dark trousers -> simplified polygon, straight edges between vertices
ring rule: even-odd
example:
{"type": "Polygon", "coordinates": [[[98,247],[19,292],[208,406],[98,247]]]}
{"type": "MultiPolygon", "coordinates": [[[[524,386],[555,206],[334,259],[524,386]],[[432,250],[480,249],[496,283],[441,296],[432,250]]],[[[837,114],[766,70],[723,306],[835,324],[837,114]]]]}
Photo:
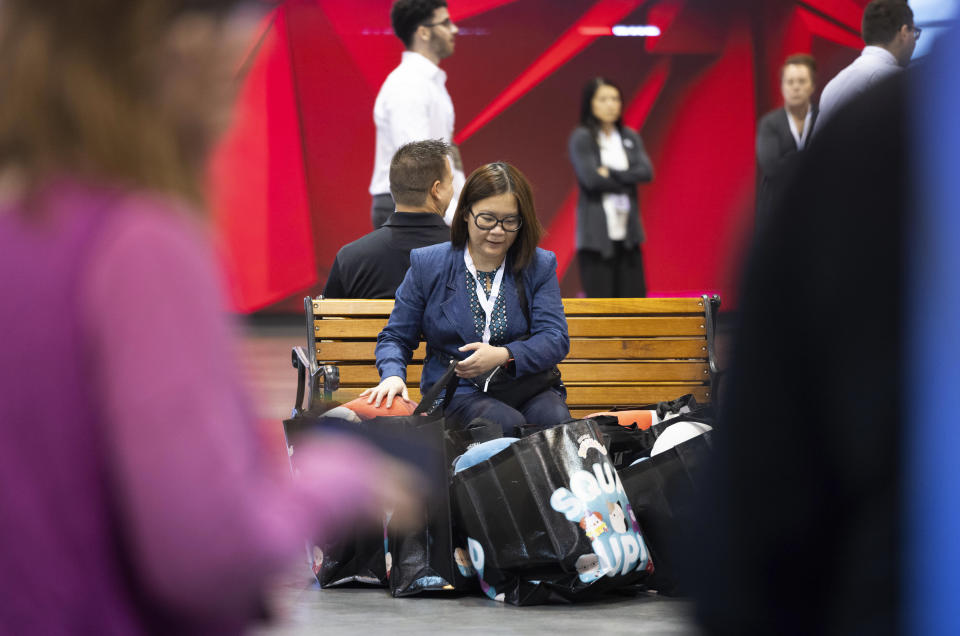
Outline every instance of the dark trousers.
{"type": "Polygon", "coordinates": [[[504,436],[520,437],[521,426],[527,425],[526,432],[533,432],[554,426],[570,419],[570,414],[563,397],[556,391],[549,389],[538,394],[529,400],[518,410],[485,393],[477,393],[455,396],[444,411],[444,416],[461,422],[464,426],[477,418],[482,418],[500,425],[504,436]]]}
{"type": "Polygon", "coordinates": [[[625,298],[646,296],[646,288],[641,247],[627,248],[622,241],[613,241],[614,253],[610,258],[605,258],[598,252],[590,250],[579,250],[578,255],[581,283],[586,296],[594,298],[625,298]]]}
{"type": "Polygon", "coordinates": [[[371,212],[371,218],[374,230],[381,227],[395,210],[395,205],[390,193],[378,194],[373,196],[371,212]]]}

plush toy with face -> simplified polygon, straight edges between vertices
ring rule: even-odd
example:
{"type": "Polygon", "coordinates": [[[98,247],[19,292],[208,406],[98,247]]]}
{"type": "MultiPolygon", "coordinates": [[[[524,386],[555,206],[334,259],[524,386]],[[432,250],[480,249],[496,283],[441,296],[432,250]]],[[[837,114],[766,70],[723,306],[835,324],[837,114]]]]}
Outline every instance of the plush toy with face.
{"type": "Polygon", "coordinates": [[[627,532],[627,528],[625,515],[623,509],[619,503],[612,503],[608,502],[609,517],[613,530],[618,533],[623,533],[627,532]]]}
{"type": "Polygon", "coordinates": [[[630,520],[631,527],[635,533],[641,534],[641,530],[635,514],[631,506],[627,503],[626,509],[626,513],[630,520]]]}
{"type": "Polygon", "coordinates": [[[580,580],[586,583],[594,581],[602,576],[600,565],[600,561],[598,555],[594,553],[589,553],[580,556],[577,560],[575,564],[580,580]]]}
{"type": "Polygon", "coordinates": [[[585,531],[587,538],[594,539],[608,530],[607,526],[603,519],[602,515],[596,512],[590,512],[580,521],[579,526],[585,531]]]}

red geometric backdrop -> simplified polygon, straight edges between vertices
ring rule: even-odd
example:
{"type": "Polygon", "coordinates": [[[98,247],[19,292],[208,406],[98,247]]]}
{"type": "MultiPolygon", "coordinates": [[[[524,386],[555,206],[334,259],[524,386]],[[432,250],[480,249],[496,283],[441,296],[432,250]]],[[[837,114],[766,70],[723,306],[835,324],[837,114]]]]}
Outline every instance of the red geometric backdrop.
{"type": "MultiPolygon", "coordinates": [[[[580,87],[597,73],[617,80],[625,94],[625,123],[641,132],[655,169],[655,181],[640,188],[641,211],[648,238],[643,250],[651,296],[721,293],[726,307],[734,307],[740,257],[752,231],[755,184],[754,134],[757,117],[781,104],[777,71],[786,54],[809,51],[819,60],[821,85],[856,56],[862,45],[858,31],[864,0],[449,0],[451,15],[460,28],[455,54],[443,62],[456,112],[455,141],[460,144],[466,170],[497,159],[515,163],[534,184],[538,215],[548,231],[543,247],[556,252],[564,296],[576,296],[580,291],[574,248],[575,182],[566,149],[567,137],[577,122],[580,87]],[[612,37],[609,29],[616,24],[654,24],[662,30],[657,38],[612,37]]],[[[370,231],[368,188],[374,152],[373,103],[381,82],[398,62],[402,48],[389,27],[389,0],[286,0],[269,15],[242,71],[235,121],[210,163],[210,199],[235,310],[242,312],[262,310],[301,311],[301,296],[320,292],[338,247],[370,231]]]]}

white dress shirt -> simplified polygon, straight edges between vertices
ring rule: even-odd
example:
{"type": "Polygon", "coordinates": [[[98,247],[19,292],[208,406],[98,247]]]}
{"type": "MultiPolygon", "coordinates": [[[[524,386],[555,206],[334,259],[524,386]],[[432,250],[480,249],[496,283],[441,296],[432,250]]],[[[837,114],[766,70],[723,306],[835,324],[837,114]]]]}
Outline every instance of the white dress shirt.
{"type": "MultiPolygon", "coordinates": [[[[609,238],[613,241],[625,240],[627,227],[627,218],[630,211],[630,201],[628,195],[621,193],[604,193],[602,197],[602,203],[606,218],[609,238]]],[[[600,162],[602,166],[615,170],[623,171],[629,169],[629,163],[619,131],[615,129],[608,135],[600,131],[597,138],[600,154],[600,162]]]]}
{"type": "Polygon", "coordinates": [[[881,80],[902,70],[893,54],[881,47],[873,46],[866,46],[859,57],[852,63],[841,71],[824,87],[819,104],[818,129],[846,102],[865,91],[881,80]]]}
{"type": "Polygon", "coordinates": [[[789,128],[792,135],[796,142],[797,150],[803,150],[809,137],[811,126],[812,114],[813,106],[808,106],[804,121],[802,134],[797,128],[795,120],[789,111],[784,107],[786,112],[789,128]]]}
{"type": "MultiPolygon", "coordinates": [[[[398,148],[408,142],[430,139],[441,139],[451,143],[454,124],[454,107],[445,86],[446,73],[424,56],[418,53],[407,51],[402,54],[401,63],[390,73],[382,85],[375,102],[373,115],[376,126],[376,148],[374,169],[369,191],[371,195],[389,193],[389,169],[392,158],[398,148]]],[[[453,183],[454,195],[444,220],[449,224],[465,179],[462,170],[453,169],[453,183]]]]}

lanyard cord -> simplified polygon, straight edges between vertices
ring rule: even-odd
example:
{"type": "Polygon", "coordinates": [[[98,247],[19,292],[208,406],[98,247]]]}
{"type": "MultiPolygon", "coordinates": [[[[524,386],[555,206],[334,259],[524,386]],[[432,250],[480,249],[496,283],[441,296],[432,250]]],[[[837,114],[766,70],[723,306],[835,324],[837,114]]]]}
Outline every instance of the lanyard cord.
{"type": "Polygon", "coordinates": [[[487,297],[485,289],[479,278],[477,271],[472,258],[469,252],[469,248],[464,248],[464,261],[466,266],[476,283],[476,293],[480,304],[485,314],[485,322],[482,337],[482,342],[489,344],[491,335],[490,330],[493,309],[501,287],[505,268],[502,262],[496,272],[489,297],[487,297]]]}

